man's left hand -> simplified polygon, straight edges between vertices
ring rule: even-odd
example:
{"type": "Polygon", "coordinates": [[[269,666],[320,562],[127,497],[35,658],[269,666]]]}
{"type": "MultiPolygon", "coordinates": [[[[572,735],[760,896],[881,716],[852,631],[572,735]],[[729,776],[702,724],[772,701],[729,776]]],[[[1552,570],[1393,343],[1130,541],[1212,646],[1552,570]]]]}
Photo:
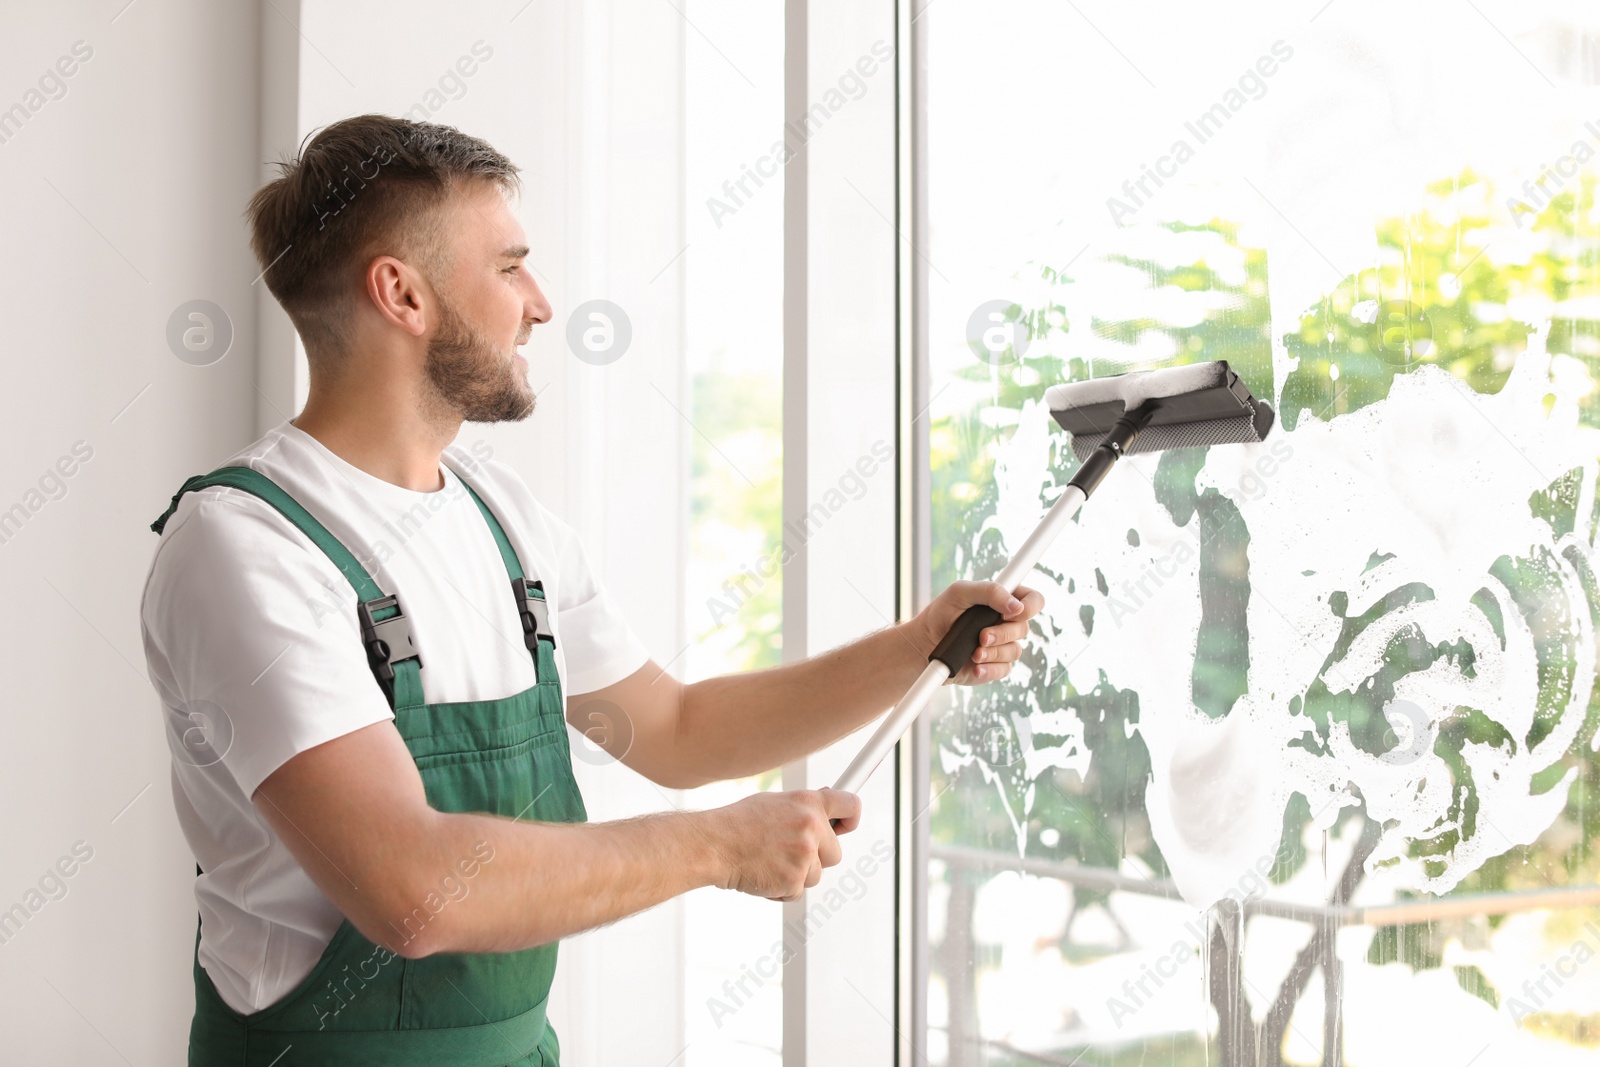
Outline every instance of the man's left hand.
{"type": "Polygon", "coordinates": [[[929,655],[961,614],[972,605],[985,604],[1000,612],[1002,621],[981,631],[979,643],[971,659],[951,679],[952,683],[968,685],[991,682],[1006,676],[1019,656],[1029,633],[1029,621],[1043,608],[1044,600],[1039,592],[1023,587],[1018,588],[1015,595],[995,582],[958,581],[947,587],[917,616],[907,624],[915,636],[912,640],[929,655]]]}

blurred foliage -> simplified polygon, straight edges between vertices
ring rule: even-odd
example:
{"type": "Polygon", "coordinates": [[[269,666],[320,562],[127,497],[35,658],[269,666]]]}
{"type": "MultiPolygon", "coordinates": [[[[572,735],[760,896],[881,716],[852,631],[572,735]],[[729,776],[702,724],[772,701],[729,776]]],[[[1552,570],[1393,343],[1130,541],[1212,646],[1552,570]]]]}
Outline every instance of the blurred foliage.
{"type": "MultiPolygon", "coordinates": [[[[1317,305],[1301,314],[1300,329],[1283,337],[1285,349],[1300,362],[1285,380],[1278,417],[1292,430],[1307,409],[1330,419],[1386,398],[1395,377],[1428,363],[1442,366],[1479,393],[1499,392],[1534,328],[1516,312],[1535,307],[1539,318],[1552,321],[1548,351],[1582,360],[1593,378],[1600,378],[1600,318],[1581,301],[1600,297],[1600,246],[1593,231],[1596,177],[1587,173],[1533,220],[1530,234],[1509,238],[1503,221],[1505,197],[1489,181],[1469,171],[1428,187],[1418,212],[1378,223],[1379,264],[1346,278],[1317,305]],[[1494,255],[1497,235],[1522,247],[1494,255]],[[1328,373],[1337,364],[1337,381],[1328,373]]],[[[1582,404],[1587,424],[1600,426],[1600,397],[1592,392],[1582,404]]]]}
{"type": "Polygon", "coordinates": [[[746,671],[778,665],[781,658],[782,571],[758,583],[742,570],[779,551],[782,517],[781,416],[781,380],[772,375],[727,373],[714,366],[693,376],[692,411],[697,432],[691,434],[691,550],[697,557],[715,559],[725,554],[727,537],[759,531],[762,545],[754,555],[728,563],[725,586],[709,593],[731,609],[737,603],[737,616],[715,615],[698,609],[689,616],[706,628],[693,636],[703,642],[711,632],[726,627],[736,636],[728,671],[746,671]],[[733,469],[723,451],[741,456],[741,469],[733,469]],[[744,457],[770,457],[773,461],[757,467],[744,457]],[[711,445],[719,441],[722,453],[711,445]]]}
{"type": "MultiPolygon", "coordinates": [[[[1505,222],[1505,192],[1469,170],[1427,188],[1415,212],[1378,223],[1378,262],[1337,282],[1280,341],[1295,363],[1275,392],[1265,250],[1242,246],[1235,223],[1164,224],[1186,252],[1163,263],[1112,252],[1079,271],[1124,270],[1144,275],[1149,289],[1193,296],[1181,323],[1155,318],[1069,323],[1060,297],[1009,313],[1031,342],[995,365],[974,361],[959,377],[989,387],[980,403],[937,417],[931,427],[934,588],[961,577],[991,578],[1005,562],[999,532],[987,525],[995,513],[994,455],[1026,401],[1036,400],[1045,384],[1091,377],[1083,360],[1060,355],[1075,330],[1127,348],[1126,361],[1099,374],[1225,358],[1259,398],[1279,395],[1279,419],[1290,430],[1306,419],[1334,420],[1387,398],[1396,378],[1432,363],[1480,394],[1500,391],[1539,322],[1549,321],[1548,351],[1581,361],[1593,382],[1600,379],[1600,243],[1594,175],[1585,174],[1522,228],[1505,222]]],[[[1029,856],[1164,875],[1167,870],[1143,809],[1150,759],[1139,731],[1139,695],[1107,682],[1080,693],[1042,652],[1030,646],[1012,682],[955,693],[951,712],[934,718],[933,839],[1003,852],[1016,850],[1020,832],[1029,856]],[[1086,776],[1057,768],[1025,781],[1016,724],[1040,709],[1074,709],[1091,759],[1086,776]]],[[[1213,718],[1227,714],[1248,673],[1249,532],[1229,499],[1194,484],[1205,453],[1195,450],[1162,456],[1156,496],[1180,525],[1198,514],[1205,534],[1200,566],[1203,613],[1191,680],[1195,705],[1213,718]]],[[[1530,547],[1526,556],[1503,556],[1485,577],[1503,583],[1535,639],[1540,683],[1533,729],[1516,738],[1480,711],[1464,707],[1441,727],[1434,749],[1457,780],[1455,818],[1469,836],[1477,830],[1476,790],[1462,752],[1466,745],[1531,746],[1547,735],[1571,691],[1579,656],[1567,618],[1551,607],[1563,559],[1586,590],[1590,616],[1600,615],[1600,588],[1583,554],[1530,547]]],[[[1465,879],[1456,892],[1471,893],[1588,883],[1600,876],[1592,845],[1600,836],[1600,755],[1588,745],[1600,723],[1600,703],[1592,698],[1576,742],[1534,781],[1535,790],[1552,788],[1570,767],[1578,772],[1561,817],[1533,844],[1493,857],[1465,879]]],[[[1300,744],[1320,754],[1334,722],[1346,725],[1357,748],[1380,755],[1397,742],[1381,710],[1399,678],[1445,659],[1470,676],[1474,652],[1466,643],[1433,642],[1413,630],[1391,641],[1378,674],[1356,693],[1333,693],[1320,678],[1285,710],[1307,722],[1300,744]]],[[[1486,936],[1481,918],[1473,935],[1466,920],[1380,930],[1368,959],[1438,968],[1447,939],[1486,936]]],[[[1527,502],[1557,536],[1576,530],[1592,545],[1597,515],[1577,515],[1578,472],[1572,470],[1527,502]]],[[[1324,670],[1368,624],[1403,604],[1433,598],[1432,589],[1404,586],[1358,617],[1338,597],[1329,607],[1346,621],[1324,670]]],[[[1274,881],[1280,883],[1306,862],[1310,807],[1297,795],[1288,808],[1274,881]]],[[[1428,863],[1458,843],[1453,825],[1415,844],[1412,854],[1428,863]]],[[[1499,996],[1477,968],[1455,968],[1461,988],[1493,1005],[1499,996]]],[[[1052,458],[1051,484],[1065,485],[1077,463],[1060,434],[1052,458]]],[[[1600,395],[1592,390],[1579,404],[1584,425],[1600,428],[1600,395]]],[[[1074,283],[1067,271],[1045,264],[1038,273],[1052,289],[1074,283]]],[[[1473,600],[1504,634],[1492,596],[1473,600]]],[[[1067,739],[1033,732],[1035,749],[1062,745],[1067,739]]],[[[1101,898],[1079,890],[1078,910],[1101,898]]],[[[1148,304],[1170,309],[1180,302],[1164,298],[1148,304]]]]}
{"type": "Polygon", "coordinates": [[[1474,965],[1457,966],[1452,968],[1458,983],[1463,990],[1483,1000],[1492,1008],[1498,1009],[1500,1004],[1498,993],[1480,969],[1474,965]]]}
{"type": "Polygon", "coordinates": [[[1523,1018],[1521,1024],[1525,1030],[1539,1036],[1553,1039],[1566,1044],[1600,1049],[1600,1013],[1581,1015],[1570,1013],[1535,1012],[1523,1018]]]}

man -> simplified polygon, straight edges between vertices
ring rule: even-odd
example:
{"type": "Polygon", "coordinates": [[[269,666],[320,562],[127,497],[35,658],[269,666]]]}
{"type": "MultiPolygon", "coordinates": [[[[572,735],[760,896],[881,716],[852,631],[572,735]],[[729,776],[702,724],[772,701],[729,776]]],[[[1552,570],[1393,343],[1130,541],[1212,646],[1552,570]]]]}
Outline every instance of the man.
{"type": "Polygon", "coordinates": [[[573,531],[543,508],[511,469],[452,445],[462,423],[526,419],[536,405],[519,348],[553,313],[524,262],[528,245],[511,207],[518,170],[487,144],[447,127],[367,115],[328,126],[250,202],[253,251],[308,351],[312,383],[304,410],[207,476],[186,483],[165,515],[141,610],[150,674],[172,721],[205,725],[174,750],[174,802],[200,869],[191,1064],[270,1065],[292,1048],[294,1064],[557,1064],[558,1044],[544,1017],[558,940],[706,885],[791,901],[841,857],[837,835],[857,826],[858,798],[830,790],[758,794],[724,808],[589,825],[571,771],[565,716],[581,723],[585,704],[616,708],[629,728],[610,731],[624,763],[664,787],[679,788],[761,772],[835,741],[892,705],[960,612],[982,602],[1003,613],[955,681],[969,684],[1005,676],[1042,598],[989,583],[956,583],[915,619],[803,663],[683,686],[651,661],[588,566],[573,531]]]}

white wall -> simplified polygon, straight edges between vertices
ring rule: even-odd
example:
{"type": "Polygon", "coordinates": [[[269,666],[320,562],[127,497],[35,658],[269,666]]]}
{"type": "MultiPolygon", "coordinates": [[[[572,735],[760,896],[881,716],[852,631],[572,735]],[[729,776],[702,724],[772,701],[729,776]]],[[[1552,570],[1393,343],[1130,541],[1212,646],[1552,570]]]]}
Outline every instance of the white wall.
{"type": "Polygon", "coordinates": [[[8,4],[0,19],[0,108],[10,108],[79,40],[93,53],[66,82],[66,96],[45,101],[0,148],[0,292],[4,293],[3,391],[0,395],[0,506],[43,504],[0,544],[0,652],[7,688],[0,753],[0,910],[18,903],[80,839],[94,852],[66,881],[66,897],[46,903],[0,950],[0,1062],[170,1064],[181,1060],[192,998],[189,973],[195,927],[193,863],[172,815],[164,725],[144,671],[136,610],[155,537],[147,528],[185,477],[207,468],[254,437],[255,304],[241,208],[257,181],[257,15],[254,5],[144,0],[118,15],[119,3],[8,4]],[[210,367],[177,360],[164,340],[168,317],[179,304],[199,297],[225,307],[235,332],[231,352],[210,367]],[[74,470],[60,499],[27,496],[79,440],[93,457],[74,470]]]}

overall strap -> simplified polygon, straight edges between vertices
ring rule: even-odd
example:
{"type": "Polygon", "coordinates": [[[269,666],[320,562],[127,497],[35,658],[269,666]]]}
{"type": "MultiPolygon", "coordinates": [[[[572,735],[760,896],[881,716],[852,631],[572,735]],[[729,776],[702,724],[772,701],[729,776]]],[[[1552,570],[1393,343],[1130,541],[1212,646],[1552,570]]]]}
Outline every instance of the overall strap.
{"type": "Polygon", "coordinates": [[[325,526],[268,477],[251,468],[230,466],[188,479],[173,497],[168,509],[150,525],[153,531],[160,535],[185,493],[217,486],[233,488],[254,495],[273,507],[321,549],[352,585],[357,596],[362,639],[371,667],[393,710],[425,704],[420,677],[421,661],[412,640],[409,623],[395,595],[386,595],[360,562],[325,526]]]}
{"type": "Polygon", "coordinates": [[[477,492],[464,478],[460,478],[486,521],[493,535],[510,579],[524,634],[524,641],[533,658],[537,677],[540,641],[547,641],[552,651],[555,646],[555,639],[549,623],[548,605],[542,581],[527,578],[518,557],[501,524],[477,492]]]}

